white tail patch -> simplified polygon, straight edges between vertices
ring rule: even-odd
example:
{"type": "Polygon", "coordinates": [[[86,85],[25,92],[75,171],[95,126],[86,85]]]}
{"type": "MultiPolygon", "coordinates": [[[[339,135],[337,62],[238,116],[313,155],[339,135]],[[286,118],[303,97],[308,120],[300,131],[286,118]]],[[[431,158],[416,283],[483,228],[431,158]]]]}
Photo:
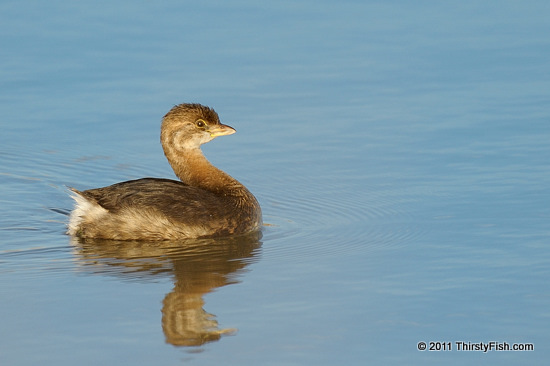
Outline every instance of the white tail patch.
{"type": "Polygon", "coordinates": [[[71,196],[75,201],[75,206],[73,210],[70,215],[67,233],[71,235],[77,235],[78,232],[83,221],[93,221],[100,220],[102,216],[103,216],[109,212],[107,210],[96,203],[89,200],[84,197],[77,192],[71,192],[71,196]]]}

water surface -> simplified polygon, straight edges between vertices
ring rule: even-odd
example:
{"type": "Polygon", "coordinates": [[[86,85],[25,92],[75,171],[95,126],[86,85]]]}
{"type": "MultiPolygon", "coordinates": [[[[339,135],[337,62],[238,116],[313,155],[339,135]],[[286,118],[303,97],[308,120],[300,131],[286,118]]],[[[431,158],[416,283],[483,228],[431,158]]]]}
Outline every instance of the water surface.
{"type": "Polygon", "coordinates": [[[289,2],[262,4],[249,2],[77,3],[52,2],[21,5],[15,2],[1,3],[0,116],[0,264],[1,364],[16,365],[179,364],[287,365],[382,364],[546,364],[548,357],[550,238],[550,136],[549,9],[544,1],[485,3],[469,1],[453,4],[425,1],[408,4],[392,2],[289,2]],[[203,148],[209,160],[244,183],[260,199],[266,224],[261,236],[179,243],[81,241],[65,236],[65,225],[72,206],[66,186],[85,189],[146,176],[175,178],[159,145],[160,119],[174,104],[194,101],[212,106],[238,134],[218,139],[203,148]],[[534,352],[458,352],[454,341],[534,343],[534,352]],[[417,351],[418,341],[453,342],[452,352],[417,351]]]}

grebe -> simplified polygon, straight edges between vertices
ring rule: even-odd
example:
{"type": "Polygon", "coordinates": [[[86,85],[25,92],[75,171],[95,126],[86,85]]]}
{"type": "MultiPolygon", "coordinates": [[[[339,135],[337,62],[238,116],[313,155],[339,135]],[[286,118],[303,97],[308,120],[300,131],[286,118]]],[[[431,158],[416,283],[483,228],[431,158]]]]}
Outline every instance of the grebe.
{"type": "Polygon", "coordinates": [[[76,204],[70,216],[68,227],[68,234],[84,238],[93,238],[127,240],[164,240],[226,236],[259,230],[262,224],[261,208],[253,194],[243,185],[229,175],[213,166],[203,155],[200,146],[219,136],[229,135],[237,132],[231,127],[220,123],[218,115],[213,109],[199,104],[181,104],[172,108],[163,118],[161,129],[161,142],[165,155],[176,175],[181,181],[156,178],[146,178],[122,182],[106,187],[81,191],[71,188],[76,204]]]}

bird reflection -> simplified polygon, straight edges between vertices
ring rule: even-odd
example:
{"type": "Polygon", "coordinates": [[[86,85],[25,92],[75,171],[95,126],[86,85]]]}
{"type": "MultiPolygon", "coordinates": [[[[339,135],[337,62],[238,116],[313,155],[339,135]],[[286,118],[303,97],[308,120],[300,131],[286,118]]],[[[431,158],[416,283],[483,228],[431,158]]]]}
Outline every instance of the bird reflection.
{"type": "Polygon", "coordinates": [[[239,282],[236,277],[246,269],[247,265],[257,260],[260,246],[261,232],[241,236],[212,239],[200,239],[172,242],[123,241],[71,238],[79,262],[85,270],[94,273],[108,274],[134,280],[144,280],[167,276],[174,277],[174,289],[165,296],[162,302],[162,328],[167,342],[175,346],[197,346],[220,339],[222,335],[235,333],[236,329],[220,329],[214,315],[203,310],[204,303],[203,296],[219,287],[239,282]]]}

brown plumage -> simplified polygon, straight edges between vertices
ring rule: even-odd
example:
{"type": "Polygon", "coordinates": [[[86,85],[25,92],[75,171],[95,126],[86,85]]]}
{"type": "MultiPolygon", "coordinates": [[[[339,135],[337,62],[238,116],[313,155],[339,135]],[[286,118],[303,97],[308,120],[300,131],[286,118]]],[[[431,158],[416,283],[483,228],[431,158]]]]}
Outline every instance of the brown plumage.
{"type": "Polygon", "coordinates": [[[209,163],[200,150],[200,146],[218,136],[227,135],[236,132],[233,128],[220,123],[217,113],[213,109],[197,104],[181,104],[171,109],[164,117],[161,128],[161,143],[165,154],[175,173],[181,181],[156,178],[146,178],[118,183],[107,187],[80,191],[73,189],[76,205],[71,214],[68,229],[69,234],[81,237],[126,240],[136,239],[161,240],[223,236],[244,233],[258,230],[262,225],[261,209],[255,197],[238,181],[209,163]]]}

